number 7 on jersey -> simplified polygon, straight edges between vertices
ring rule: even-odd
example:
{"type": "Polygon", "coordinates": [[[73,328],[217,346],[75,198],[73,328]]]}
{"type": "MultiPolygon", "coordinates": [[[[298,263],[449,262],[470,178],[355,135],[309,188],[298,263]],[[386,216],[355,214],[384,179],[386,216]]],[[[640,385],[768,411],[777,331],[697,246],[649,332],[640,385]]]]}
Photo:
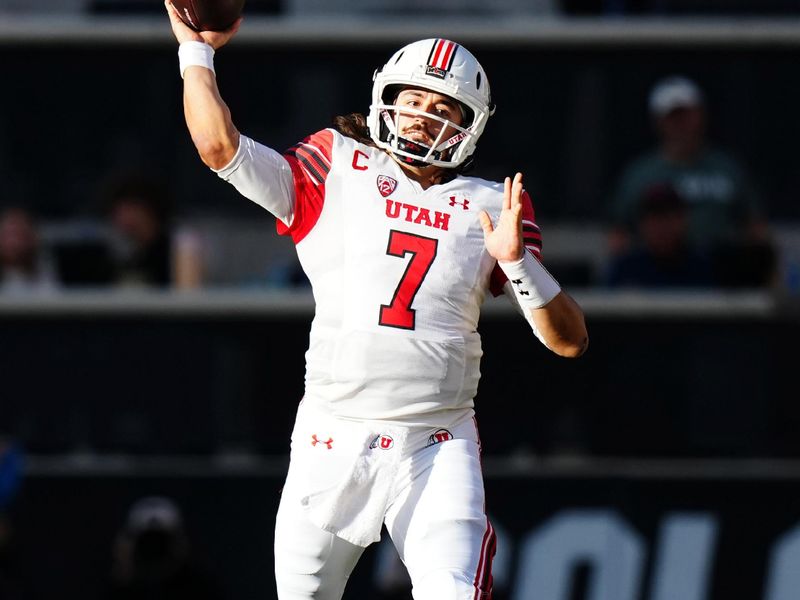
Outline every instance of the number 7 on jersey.
{"type": "Polygon", "coordinates": [[[399,282],[390,303],[380,307],[379,325],[411,330],[415,329],[415,309],[411,308],[413,301],[437,254],[438,240],[401,231],[391,230],[387,250],[388,255],[402,258],[411,253],[411,257],[399,282]]]}

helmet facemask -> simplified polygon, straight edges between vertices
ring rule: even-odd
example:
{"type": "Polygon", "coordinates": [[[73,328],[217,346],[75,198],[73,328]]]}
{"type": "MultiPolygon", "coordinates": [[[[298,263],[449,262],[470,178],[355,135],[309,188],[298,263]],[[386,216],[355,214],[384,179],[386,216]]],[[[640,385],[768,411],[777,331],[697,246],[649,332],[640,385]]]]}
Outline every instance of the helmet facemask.
{"type": "MultiPolygon", "coordinates": [[[[372,106],[373,110],[378,110],[380,115],[380,128],[379,139],[386,144],[385,148],[392,152],[401,162],[414,166],[422,166],[433,165],[447,167],[454,166],[448,157],[456,151],[459,144],[464,140],[475,135],[469,126],[462,127],[445,118],[410,107],[399,106],[395,104],[381,104],[372,106]],[[400,136],[400,120],[401,116],[410,117],[419,116],[427,120],[437,121],[441,124],[441,128],[431,146],[400,136]],[[449,137],[445,138],[448,133],[449,137]]],[[[461,106],[462,114],[468,112],[461,106]]]]}

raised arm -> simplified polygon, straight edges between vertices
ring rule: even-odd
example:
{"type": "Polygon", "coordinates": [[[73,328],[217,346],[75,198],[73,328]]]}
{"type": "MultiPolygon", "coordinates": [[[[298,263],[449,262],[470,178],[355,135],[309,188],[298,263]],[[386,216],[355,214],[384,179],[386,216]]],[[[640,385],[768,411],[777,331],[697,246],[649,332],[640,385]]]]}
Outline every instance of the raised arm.
{"type": "Polygon", "coordinates": [[[184,109],[186,122],[193,142],[203,162],[243,195],[266,209],[287,226],[293,223],[295,202],[294,181],[290,165],[278,152],[239,133],[232,120],[230,111],[220,94],[213,65],[213,55],[216,49],[226,44],[238,31],[241,19],[237,20],[228,30],[220,32],[196,32],[182,22],[170,0],[165,0],[166,6],[174,34],[179,43],[180,72],[184,80],[184,109]]]}
{"type": "Polygon", "coordinates": [[[184,92],[183,97],[186,122],[193,142],[203,162],[212,169],[220,169],[228,164],[233,158],[239,146],[239,133],[233,123],[229,109],[221,97],[217,84],[212,61],[214,51],[226,44],[238,31],[241,19],[237,20],[228,30],[220,32],[208,31],[196,32],[182,22],[176,10],[169,0],[164,1],[175,37],[181,45],[182,61],[191,64],[184,68],[183,63],[184,92]],[[208,66],[198,66],[205,61],[208,66]],[[187,45],[183,42],[194,42],[187,45]]]}
{"type": "Polygon", "coordinates": [[[576,302],[564,291],[533,254],[524,247],[522,229],[522,175],[518,172],[513,180],[506,177],[503,208],[497,223],[492,223],[490,216],[484,211],[479,216],[484,233],[487,251],[494,257],[508,278],[504,290],[528,321],[539,339],[556,354],[567,357],[576,357],[582,355],[588,347],[588,335],[582,310],[576,302]]]}

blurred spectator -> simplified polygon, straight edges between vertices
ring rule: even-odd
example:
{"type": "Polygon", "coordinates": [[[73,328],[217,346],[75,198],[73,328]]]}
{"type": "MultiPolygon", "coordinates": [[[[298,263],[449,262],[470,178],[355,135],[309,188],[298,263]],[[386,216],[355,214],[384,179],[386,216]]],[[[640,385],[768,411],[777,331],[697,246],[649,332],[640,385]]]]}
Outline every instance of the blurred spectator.
{"type": "Polygon", "coordinates": [[[7,292],[50,291],[58,287],[58,277],[40,242],[40,238],[33,216],[22,207],[12,207],[4,210],[0,215],[0,291],[7,292]]]}
{"type": "Polygon", "coordinates": [[[220,600],[223,596],[217,581],[205,567],[193,556],[191,545],[184,528],[183,518],[179,507],[168,498],[154,496],[140,499],[132,505],[125,525],[115,541],[110,585],[105,596],[106,600],[220,600]]]}
{"type": "Polygon", "coordinates": [[[7,600],[15,600],[24,598],[23,589],[17,568],[14,561],[13,546],[13,530],[10,515],[10,509],[19,490],[22,474],[22,451],[18,443],[9,438],[0,436],[0,599],[7,600]]]}
{"type": "Polygon", "coordinates": [[[711,287],[714,283],[712,265],[709,257],[693,246],[688,237],[688,223],[686,203],[669,184],[658,184],[646,190],[638,210],[636,241],[630,249],[613,257],[609,266],[607,285],[614,287],[677,288],[684,287],[711,287]]]}
{"type": "Polygon", "coordinates": [[[157,179],[137,174],[120,177],[112,182],[107,192],[107,206],[109,223],[112,229],[112,283],[118,286],[151,287],[167,287],[172,281],[170,214],[170,201],[165,185],[157,179]]]}
{"type": "Polygon", "coordinates": [[[653,87],[649,99],[649,108],[658,138],[658,147],[634,160],[624,169],[612,201],[609,249],[612,256],[628,251],[635,240],[639,201],[654,184],[670,183],[687,205],[688,241],[700,251],[712,255],[719,284],[727,287],[750,286],[756,287],[771,284],[775,269],[774,250],[758,193],[745,168],[727,152],[710,144],[707,138],[707,115],[704,94],[694,82],[682,76],[672,76],[661,80],[653,87]]]}
{"type": "Polygon", "coordinates": [[[199,288],[207,283],[206,279],[207,264],[206,266],[207,243],[200,231],[190,225],[183,225],[176,230],[173,237],[172,258],[172,283],[174,288],[186,290],[199,288]]]}
{"type": "Polygon", "coordinates": [[[22,451],[18,443],[9,437],[0,435],[0,515],[6,514],[14,499],[19,489],[22,469],[22,451]]]}

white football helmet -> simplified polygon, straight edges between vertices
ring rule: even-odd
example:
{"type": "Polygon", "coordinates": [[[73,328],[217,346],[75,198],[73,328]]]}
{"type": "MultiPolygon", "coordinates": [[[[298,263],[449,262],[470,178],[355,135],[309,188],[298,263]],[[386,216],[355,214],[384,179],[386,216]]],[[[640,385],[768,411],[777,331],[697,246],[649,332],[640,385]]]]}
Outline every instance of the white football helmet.
{"type": "Polygon", "coordinates": [[[367,122],[371,137],[377,146],[390,152],[404,162],[418,165],[429,164],[450,168],[458,167],[472,155],[489,116],[494,113],[488,78],[476,58],[463,46],[445,39],[427,39],[412,43],[398,50],[383,67],[375,72],[371,104],[367,122]],[[464,115],[462,126],[458,126],[446,119],[408,107],[401,108],[404,114],[420,114],[443,123],[441,132],[431,147],[400,137],[398,133],[400,110],[394,103],[399,91],[407,87],[423,88],[452,98],[461,105],[464,115]],[[449,127],[457,132],[447,139],[442,139],[449,127]]]}

